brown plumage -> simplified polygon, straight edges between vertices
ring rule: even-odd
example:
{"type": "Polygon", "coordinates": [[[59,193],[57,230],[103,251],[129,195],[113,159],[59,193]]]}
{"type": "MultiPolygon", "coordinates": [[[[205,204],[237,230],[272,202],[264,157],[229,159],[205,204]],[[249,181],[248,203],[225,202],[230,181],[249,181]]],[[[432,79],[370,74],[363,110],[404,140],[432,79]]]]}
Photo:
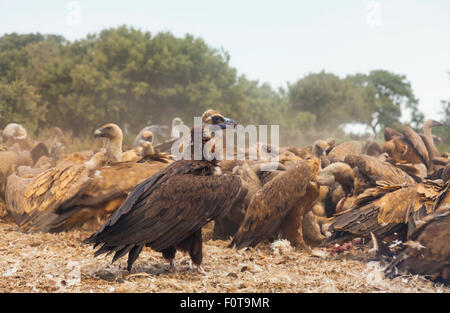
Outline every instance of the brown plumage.
{"type": "Polygon", "coordinates": [[[124,203],[108,220],[100,230],[85,241],[88,243],[103,244],[95,255],[108,252],[116,252],[113,261],[129,252],[128,267],[129,271],[144,245],[163,253],[164,257],[170,260],[172,267],[175,254],[177,249],[189,252],[194,263],[199,267],[202,260],[201,228],[213,219],[220,218],[230,210],[232,205],[242,192],[240,177],[229,175],[214,175],[214,165],[207,161],[192,161],[180,160],[140,184],[128,197],[124,203]]]}
{"type": "MultiPolygon", "coordinates": [[[[429,119],[424,122],[423,129],[424,133],[419,135],[421,138],[425,145],[429,155],[430,160],[433,161],[434,158],[440,158],[440,154],[434,143],[434,141],[432,133],[432,128],[436,127],[437,126],[443,126],[443,124],[437,121],[431,120],[433,119],[429,119]]],[[[442,166],[433,162],[431,162],[430,167],[431,165],[431,170],[433,170],[441,168],[442,166]]]]}
{"type": "Polygon", "coordinates": [[[371,156],[362,154],[358,155],[349,155],[345,158],[345,162],[350,165],[354,169],[356,181],[355,182],[355,190],[356,196],[369,186],[373,187],[377,185],[377,182],[381,181],[392,185],[397,184],[414,184],[415,180],[405,172],[390,163],[382,161],[378,158],[371,156]]]}
{"type": "Polygon", "coordinates": [[[427,149],[421,137],[413,130],[409,126],[404,126],[401,131],[402,136],[393,136],[390,140],[385,142],[382,147],[382,151],[388,154],[393,164],[409,164],[417,168],[419,177],[423,178],[426,176],[427,172],[431,167],[431,160],[427,149]],[[424,170],[416,167],[422,164],[424,165],[424,170]]]}
{"type": "Polygon", "coordinates": [[[340,144],[334,147],[328,154],[328,159],[332,162],[339,162],[337,161],[343,162],[346,156],[349,155],[358,155],[362,153],[362,147],[359,141],[348,141],[340,144]]]}
{"type": "Polygon", "coordinates": [[[66,162],[58,165],[43,172],[32,178],[22,178],[16,175],[11,175],[8,179],[6,190],[6,201],[8,210],[12,215],[18,225],[25,231],[33,229],[42,230],[46,230],[49,223],[58,216],[58,210],[64,209],[70,206],[80,193],[89,187],[89,180],[88,171],[82,164],[74,164],[66,162]]]}
{"type": "Polygon", "coordinates": [[[247,209],[252,198],[262,186],[262,184],[258,176],[249,166],[246,161],[243,161],[242,165],[235,167],[232,171],[234,175],[238,175],[242,180],[243,185],[247,188],[247,195],[240,201],[236,201],[233,205],[229,213],[225,215],[222,219],[215,221],[213,236],[214,239],[220,239],[224,240],[236,233],[245,216],[247,209]]]}
{"type": "MultiPolygon", "coordinates": [[[[236,126],[237,124],[235,121],[225,117],[218,112],[212,109],[207,109],[202,115],[202,126],[213,125],[217,125],[222,128],[226,128],[227,126],[232,127],[236,126]]],[[[163,152],[170,152],[173,144],[180,138],[173,138],[162,143],[155,146],[155,150],[163,152]]],[[[225,138],[224,141],[225,143],[225,138]]]]}
{"type": "Polygon", "coordinates": [[[407,273],[417,274],[430,276],[431,280],[436,280],[444,283],[450,286],[450,209],[443,212],[424,217],[423,222],[411,235],[408,242],[404,243],[405,248],[386,269],[385,273],[387,277],[392,278],[400,274],[407,273]]]}
{"type": "Polygon", "coordinates": [[[26,151],[13,151],[7,150],[9,151],[0,151],[0,197],[4,198],[8,175],[9,176],[14,173],[17,167],[24,165],[25,166],[33,166],[33,161],[30,152],[26,151]]]}
{"type": "Polygon", "coordinates": [[[237,250],[249,246],[256,246],[259,242],[272,237],[276,237],[280,232],[282,236],[290,241],[293,246],[306,248],[301,228],[303,216],[317,198],[319,194],[319,188],[316,182],[312,179],[317,176],[320,168],[319,160],[315,158],[308,161],[302,161],[299,162],[278,175],[261,188],[252,199],[247,210],[245,218],[234,238],[230,246],[236,246],[237,250]]]}
{"type": "Polygon", "coordinates": [[[364,154],[377,157],[378,156],[382,153],[381,147],[379,146],[377,142],[372,140],[371,140],[366,141],[366,142],[362,152],[364,154]]]}
{"type": "Polygon", "coordinates": [[[391,140],[397,137],[403,137],[402,133],[399,132],[389,127],[385,127],[384,132],[384,138],[386,142],[391,140]]]}
{"type": "Polygon", "coordinates": [[[10,212],[22,231],[35,231],[56,232],[65,231],[84,224],[91,220],[96,221],[109,215],[120,206],[129,191],[141,182],[167,166],[165,163],[150,164],[146,163],[115,163],[94,171],[89,171],[82,163],[59,162],[56,166],[30,177],[16,174],[10,176],[7,183],[6,200],[10,212]]]}
{"type": "MultiPolygon", "coordinates": [[[[123,204],[106,222],[100,230],[84,241],[87,243],[102,244],[101,248],[94,255],[116,252],[113,261],[128,253],[128,271],[132,266],[142,249],[144,245],[162,253],[164,257],[170,261],[170,269],[174,268],[174,258],[177,250],[189,252],[192,260],[200,273],[205,273],[201,267],[202,257],[202,243],[201,228],[213,219],[221,219],[231,208],[234,202],[245,196],[246,190],[242,186],[241,180],[238,176],[218,174],[218,168],[216,160],[178,160],[137,186],[129,195],[123,204]]],[[[203,133],[202,147],[212,139],[203,133]]],[[[191,149],[192,155],[195,149],[191,149]]]]}
{"type": "Polygon", "coordinates": [[[122,157],[122,147],[123,135],[122,131],[118,125],[112,123],[108,123],[97,129],[94,133],[94,137],[101,137],[107,139],[107,143],[105,151],[105,156],[106,162],[120,162],[122,157]]]}
{"type": "Polygon", "coordinates": [[[420,222],[423,217],[434,212],[436,201],[446,192],[444,187],[431,181],[427,181],[423,183],[412,185],[390,185],[388,184],[368,189],[361,194],[355,199],[354,206],[349,210],[337,215],[333,219],[329,229],[333,234],[326,242],[327,244],[345,241],[357,237],[369,237],[371,232],[378,238],[382,239],[396,232],[401,240],[406,240],[420,222]]]}

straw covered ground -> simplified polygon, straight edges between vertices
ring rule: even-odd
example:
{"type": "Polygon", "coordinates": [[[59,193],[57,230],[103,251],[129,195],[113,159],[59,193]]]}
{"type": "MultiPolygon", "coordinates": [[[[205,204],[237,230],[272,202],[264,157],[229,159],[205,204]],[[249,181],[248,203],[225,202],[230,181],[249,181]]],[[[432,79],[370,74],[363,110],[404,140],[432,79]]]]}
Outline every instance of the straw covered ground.
{"type": "Polygon", "coordinates": [[[168,273],[168,265],[159,253],[145,248],[136,262],[131,273],[126,272],[126,257],[111,265],[111,256],[94,258],[92,247],[83,244],[82,240],[90,235],[91,231],[79,230],[55,234],[40,233],[26,234],[17,231],[17,226],[9,221],[0,220],[0,292],[289,292],[450,292],[450,288],[430,282],[423,277],[408,275],[391,280],[384,278],[381,264],[374,261],[369,262],[326,256],[312,256],[294,249],[285,241],[278,241],[261,245],[254,249],[238,251],[227,248],[229,241],[214,241],[209,239],[211,235],[211,225],[204,230],[204,267],[209,275],[203,276],[191,271],[189,256],[178,253],[176,258],[178,269],[178,273],[168,273]]]}

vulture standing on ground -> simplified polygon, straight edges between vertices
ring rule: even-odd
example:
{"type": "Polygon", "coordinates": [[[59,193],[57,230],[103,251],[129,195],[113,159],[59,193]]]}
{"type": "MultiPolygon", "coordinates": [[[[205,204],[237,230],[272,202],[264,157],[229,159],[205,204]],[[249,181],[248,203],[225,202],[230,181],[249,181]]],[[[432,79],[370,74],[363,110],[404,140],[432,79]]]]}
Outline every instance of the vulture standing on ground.
{"type": "Polygon", "coordinates": [[[327,184],[333,180],[327,175],[333,175],[335,180],[345,185],[346,192],[352,193],[353,173],[350,167],[346,164],[334,165],[336,170],[324,172],[326,176],[318,177],[320,169],[320,160],[314,157],[305,161],[293,163],[283,172],[278,175],[261,188],[252,199],[247,210],[245,218],[234,237],[230,247],[234,246],[238,249],[250,246],[255,246],[263,240],[276,237],[281,233],[281,237],[289,240],[293,246],[309,250],[303,239],[303,232],[302,228],[303,216],[309,211],[319,195],[319,180],[323,180],[327,184]]]}
{"type": "Polygon", "coordinates": [[[221,219],[215,221],[214,225],[213,238],[225,240],[236,233],[245,216],[247,208],[252,198],[262,186],[260,179],[254,171],[250,167],[246,161],[243,161],[241,165],[237,166],[233,169],[232,174],[239,176],[247,190],[246,196],[240,201],[236,201],[229,212],[221,219]]]}
{"type": "MultiPolygon", "coordinates": [[[[165,169],[138,185],[128,197],[123,204],[106,222],[101,229],[84,241],[98,245],[102,245],[95,255],[115,252],[113,262],[128,253],[128,264],[127,269],[131,272],[132,265],[139,255],[144,245],[162,253],[164,258],[170,261],[170,270],[175,270],[174,258],[177,250],[189,252],[191,258],[200,273],[204,274],[201,264],[202,260],[202,237],[201,228],[213,219],[221,218],[230,210],[234,202],[245,196],[246,191],[242,186],[241,179],[237,176],[219,174],[217,163],[215,159],[210,161],[204,160],[180,160],[173,163],[165,169]]],[[[201,147],[208,143],[211,139],[203,133],[201,147]]]]}

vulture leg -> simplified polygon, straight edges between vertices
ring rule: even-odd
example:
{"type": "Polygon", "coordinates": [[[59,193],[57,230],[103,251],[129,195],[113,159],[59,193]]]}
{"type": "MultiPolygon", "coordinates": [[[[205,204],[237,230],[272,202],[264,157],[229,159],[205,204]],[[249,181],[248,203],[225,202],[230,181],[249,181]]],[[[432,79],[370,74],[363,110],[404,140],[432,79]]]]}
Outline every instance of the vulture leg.
{"type": "Polygon", "coordinates": [[[169,247],[169,248],[162,250],[163,257],[170,262],[169,271],[172,273],[177,271],[174,259],[175,257],[176,251],[175,247],[169,247]]]}
{"type": "Polygon", "coordinates": [[[196,266],[197,271],[202,275],[206,275],[206,273],[202,267],[201,265],[202,259],[202,232],[200,228],[199,230],[194,233],[191,238],[192,238],[191,245],[189,251],[190,256],[192,260],[196,266]]]}
{"type": "Polygon", "coordinates": [[[205,270],[201,267],[202,259],[202,233],[201,228],[185,239],[178,245],[177,244],[177,249],[188,252],[190,256],[192,261],[196,265],[196,269],[201,275],[206,275],[205,270]]]}
{"type": "Polygon", "coordinates": [[[239,225],[236,224],[225,217],[222,219],[214,222],[213,239],[216,240],[227,240],[229,236],[230,237],[231,237],[238,231],[239,225]]]}
{"type": "Polygon", "coordinates": [[[298,248],[305,250],[308,252],[312,251],[307,245],[304,240],[303,235],[303,210],[296,209],[298,210],[292,210],[286,217],[282,226],[281,227],[282,237],[288,239],[292,246],[298,248]]]}

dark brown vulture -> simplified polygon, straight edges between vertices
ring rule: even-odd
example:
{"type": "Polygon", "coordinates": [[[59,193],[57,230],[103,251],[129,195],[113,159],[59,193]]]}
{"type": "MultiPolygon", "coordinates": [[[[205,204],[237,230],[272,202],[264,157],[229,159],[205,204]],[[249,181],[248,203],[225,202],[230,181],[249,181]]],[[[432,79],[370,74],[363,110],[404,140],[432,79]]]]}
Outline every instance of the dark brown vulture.
{"type": "MultiPolygon", "coordinates": [[[[204,274],[201,264],[202,260],[202,237],[201,228],[213,219],[220,219],[230,210],[234,202],[245,195],[246,191],[242,186],[241,180],[238,176],[218,174],[218,167],[215,159],[209,160],[180,160],[173,163],[163,170],[141,183],[132,191],[123,204],[106,222],[101,229],[84,241],[95,244],[94,248],[98,245],[102,245],[100,249],[95,252],[95,256],[105,253],[115,253],[113,262],[128,253],[128,264],[127,269],[131,272],[132,265],[139,255],[144,245],[162,253],[164,258],[170,261],[170,270],[175,270],[174,258],[177,250],[189,252],[192,260],[200,273],[204,274]]],[[[207,136],[203,136],[202,146],[211,139],[207,136]]]]}
{"type": "MultiPolygon", "coordinates": [[[[233,126],[237,125],[235,121],[225,117],[223,115],[212,109],[207,109],[202,115],[202,122],[203,126],[212,125],[217,125],[223,128],[227,126],[233,126]]],[[[155,146],[155,149],[162,152],[170,152],[172,145],[180,138],[173,138],[155,146]]]]}
{"type": "MultiPolygon", "coordinates": [[[[247,210],[245,218],[234,238],[230,246],[234,246],[238,249],[250,246],[254,246],[266,239],[277,237],[278,235],[289,240],[294,247],[302,248],[309,251],[309,247],[304,243],[302,226],[304,215],[311,209],[319,194],[318,174],[320,170],[320,162],[316,157],[305,161],[301,161],[289,166],[286,171],[279,174],[260,189],[252,199],[247,210]]],[[[343,172],[339,171],[328,171],[322,174],[327,183],[335,180],[341,182],[341,178],[336,178],[343,172]],[[332,175],[336,177],[329,180],[328,175],[332,175]]],[[[346,181],[345,186],[351,186],[351,183],[346,181]]],[[[341,163],[347,169],[352,170],[345,164],[341,163]]],[[[353,179],[350,175],[349,179],[353,179]]]]}
{"type": "Polygon", "coordinates": [[[417,274],[429,276],[432,280],[444,283],[450,286],[450,209],[446,211],[430,215],[424,218],[422,222],[411,235],[408,241],[404,243],[405,248],[385,270],[386,276],[390,278],[406,273],[417,274]]]}

